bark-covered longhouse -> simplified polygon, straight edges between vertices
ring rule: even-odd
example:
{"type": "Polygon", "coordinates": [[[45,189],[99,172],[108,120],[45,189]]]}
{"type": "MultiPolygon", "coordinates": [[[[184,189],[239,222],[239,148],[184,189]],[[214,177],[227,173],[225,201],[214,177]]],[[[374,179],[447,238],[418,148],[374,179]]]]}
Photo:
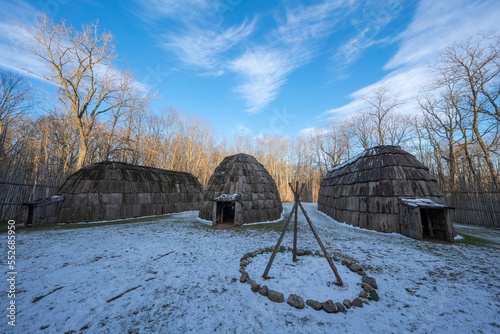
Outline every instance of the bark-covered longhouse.
{"type": "Polygon", "coordinates": [[[100,162],[85,167],[68,177],[61,187],[57,190],[57,195],[64,197],[59,216],[59,222],[82,222],[119,219],[145,216],[158,215],[177,212],[198,210],[203,189],[197,178],[189,173],[173,171],[118,162],[100,162]]]}
{"type": "Polygon", "coordinates": [[[366,150],[358,156],[330,170],[321,183],[318,199],[318,209],[338,221],[365,228],[385,232],[397,232],[418,239],[428,236],[441,238],[449,241],[453,241],[454,230],[448,213],[449,209],[446,205],[444,193],[439,187],[426,166],[417,160],[414,156],[397,146],[378,146],[366,150]]]}

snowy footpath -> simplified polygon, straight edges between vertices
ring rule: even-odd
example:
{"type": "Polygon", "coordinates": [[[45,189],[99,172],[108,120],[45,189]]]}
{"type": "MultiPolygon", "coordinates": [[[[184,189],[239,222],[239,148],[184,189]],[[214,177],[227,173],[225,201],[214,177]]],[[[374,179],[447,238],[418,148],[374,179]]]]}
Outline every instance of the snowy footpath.
{"type": "MultiPolygon", "coordinates": [[[[225,230],[215,230],[197,218],[197,212],[178,213],[135,223],[100,226],[87,223],[87,228],[21,231],[16,235],[16,310],[15,327],[8,325],[8,305],[7,258],[2,256],[4,294],[1,301],[0,333],[214,333],[500,333],[500,230],[456,225],[458,233],[480,238],[468,243],[442,244],[419,241],[395,234],[387,234],[359,229],[337,222],[317,211],[316,204],[303,203],[322,240],[329,252],[357,260],[369,275],[377,280],[380,300],[360,308],[351,308],[345,313],[330,314],[310,308],[296,309],[285,303],[278,304],[250,290],[250,285],[239,282],[240,258],[246,253],[276,244],[280,231],[269,223],[225,230]]],[[[252,258],[246,269],[252,279],[284,294],[286,299],[291,292],[319,301],[353,299],[361,292],[361,277],[335,261],[344,283],[343,288],[334,284],[335,278],[325,259],[314,256],[304,256],[294,263],[290,251],[278,254],[269,274],[272,278],[264,282],[262,275],[271,253],[264,253],[252,258]]],[[[299,211],[298,248],[319,249],[305,219],[299,211]]],[[[292,246],[293,231],[289,229],[282,244],[292,246]]],[[[293,203],[284,203],[285,215],[290,212],[293,203]]],[[[6,233],[2,250],[7,255],[6,233]]]]}

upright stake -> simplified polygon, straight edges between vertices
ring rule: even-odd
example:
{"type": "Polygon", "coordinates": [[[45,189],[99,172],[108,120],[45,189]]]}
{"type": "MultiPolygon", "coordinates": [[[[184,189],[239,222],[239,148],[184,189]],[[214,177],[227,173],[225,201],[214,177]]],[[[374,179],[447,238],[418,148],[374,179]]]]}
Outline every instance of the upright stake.
{"type": "Polygon", "coordinates": [[[295,203],[289,216],[281,234],[276,245],[272,255],[269,261],[264,273],[262,277],[265,279],[269,278],[267,277],[268,273],[272,265],[272,263],[275,257],[277,252],[278,252],[283,238],[285,234],[287,228],[291,220],[293,213],[297,211],[298,209],[297,203],[295,203]]]}
{"type": "MultiPolygon", "coordinates": [[[[298,210],[295,211],[294,222],[294,228],[293,247],[293,262],[295,262],[297,261],[296,257],[297,247],[297,222],[298,210]]],[[[294,199],[296,204],[299,200],[298,196],[294,194],[294,199]]],[[[296,186],[295,191],[299,190],[298,189],[298,181],[296,181],[296,186]]]]}
{"type": "MultiPolygon", "coordinates": [[[[335,266],[318,235],[316,231],[314,226],[310,220],[305,210],[302,205],[299,200],[299,202],[297,202],[301,209],[316,239],[326,258],[337,279],[340,286],[342,286],[343,282],[335,266]]],[[[292,187],[290,183],[289,184],[290,186],[295,195],[295,192],[292,187]]]]}

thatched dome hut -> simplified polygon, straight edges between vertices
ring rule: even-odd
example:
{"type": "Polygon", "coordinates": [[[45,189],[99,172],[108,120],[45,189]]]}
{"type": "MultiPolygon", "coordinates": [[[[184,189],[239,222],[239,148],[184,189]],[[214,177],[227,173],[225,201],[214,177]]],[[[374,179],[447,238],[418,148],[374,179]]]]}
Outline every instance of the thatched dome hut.
{"type": "Polygon", "coordinates": [[[214,171],[204,191],[199,217],[203,219],[212,221],[213,225],[221,223],[231,223],[235,225],[275,220],[281,218],[282,208],[280,196],[276,185],[273,179],[266,169],[252,156],[245,154],[237,154],[225,158],[214,171]]]}
{"type": "Polygon", "coordinates": [[[202,187],[197,178],[189,173],[165,170],[156,168],[140,166],[119,162],[100,162],[85,167],[68,177],[62,186],[58,189],[57,194],[64,197],[64,201],[61,207],[59,218],[59,222],[83,222],[119,219],[164,214],[176,212],[198,210],[202,192],[202,187]]]}
{"type": "Polygon", "coordinates": [[[397,232],[414,238],[421,239],[427,235],[453,241],[454,229],[449,219],[448,208],[445,204],[444,194],[438,186],[436,181],[430,174],[427,167],[417,160],[414,156],[397,146],[377,146],[365,151],[358,156],[346,162],[331,169],[321,183],[318,199],[318,209],[338,221],[345,222],[352,225],[383,232],[397,232]]]}

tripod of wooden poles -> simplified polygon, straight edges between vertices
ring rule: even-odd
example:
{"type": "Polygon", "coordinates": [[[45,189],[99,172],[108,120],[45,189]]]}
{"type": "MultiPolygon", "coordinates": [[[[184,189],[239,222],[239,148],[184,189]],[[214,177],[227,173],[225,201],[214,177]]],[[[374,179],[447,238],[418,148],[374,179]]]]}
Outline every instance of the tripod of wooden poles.
{"type": "Polygon", "coordinates": [[[292,186],[290,182],[289,185],[294,195],[294,205],[281,234],[276,245],[263,275],[264,280],[268,278],[268,274],[273,262],[277,252],[280,250],[280,246],[292,217],[294,215],[294,228],[293,251],[293,261],[296,261],[297,243],[297,222],[298,208],[300,207],[322,251],[330,266],[334,273],[339,285],[342,286],[343,282],[334,264],[317,233],[315,228],[308,216],[307,213],[300,202],[300,195],[304,187],[303,183],[301,187],[299,192],[298,187],[298,182],[296,182],[295,190],[292,186]]]}

